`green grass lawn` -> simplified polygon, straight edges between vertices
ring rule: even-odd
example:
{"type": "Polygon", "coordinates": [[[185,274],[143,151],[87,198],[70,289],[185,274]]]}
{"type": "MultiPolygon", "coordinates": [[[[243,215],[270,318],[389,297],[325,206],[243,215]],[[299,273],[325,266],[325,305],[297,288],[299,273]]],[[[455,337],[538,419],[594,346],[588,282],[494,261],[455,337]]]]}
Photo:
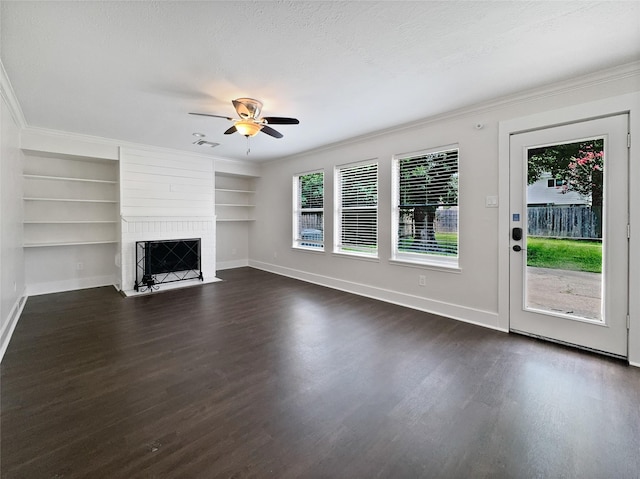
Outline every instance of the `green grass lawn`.
{"type": "MultiPolygon", "coordinates": [[[[527,266],[601,273],[602,261],[602,243],[598,241],[584,240],[558,239],[535,237],[527,237],[527,266]]],[[[457,233],[436,233],[436,239],[441,246],[457,244],[457,233]]],[[[400,245],[400,251],[411,251],[412,238],[406,238],[400,245]]],[[[448,254],[454,254],[455,248],[448,254]]]]}
{"type": "Polygon", "coordinates": [[[585,240],[556,239],[533,237],[527,237],[527,266],[601,273],[602,261],[602,242],[585,240]]]}
{"type": "MultiPolygon", "coordinates": [[[[442,251],[432,251],[427,254],[450,256],[457,254],[457,245],[458,233],[443,233],[437,232],[435,234],[436,240],[442,251]]],[[[402,239],[399,245],[399,251],[414,252],[420,253],[423,251],[416,251],[412,248],[413,240],[412,236],[402,239]]]]}

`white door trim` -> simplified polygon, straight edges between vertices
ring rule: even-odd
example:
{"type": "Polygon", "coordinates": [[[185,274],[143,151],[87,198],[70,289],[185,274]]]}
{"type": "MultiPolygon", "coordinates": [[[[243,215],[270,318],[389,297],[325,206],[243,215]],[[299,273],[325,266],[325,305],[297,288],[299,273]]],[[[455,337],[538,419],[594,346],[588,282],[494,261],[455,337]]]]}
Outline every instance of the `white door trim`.
{"type": "MultiPolygon", "coordinates": [[[[636,92],[555,110],[499,122],[499,153],[498,176],[499,183],[498,236],[498,328],[509,330],[509,267],[510,247],[509,170],[510,155],[509,138],[513,134],[611,115],[629,113],[630,118],[631,144],[630,184],[640,184],[640,92],[636,92]]],[[[640,367],[640,188],[630,188],[630,217],[631,231],[629,263],[630,267],[629,287],[631,292],[629,308],[630,318],[628,360],[630,364],[640,367]]]]}

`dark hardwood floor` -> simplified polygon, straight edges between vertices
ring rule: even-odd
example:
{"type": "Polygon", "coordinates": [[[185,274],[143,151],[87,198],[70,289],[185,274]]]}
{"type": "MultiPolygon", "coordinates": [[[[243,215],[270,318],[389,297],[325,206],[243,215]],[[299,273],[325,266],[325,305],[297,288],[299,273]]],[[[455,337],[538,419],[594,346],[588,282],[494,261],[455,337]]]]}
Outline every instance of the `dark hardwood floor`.
{"type": "Polygon", "coordinates": [[[112,287],[30,297],[1,366],[1,469],[3,478],[582,478],[640,478],[640,371],[618,361],[526,338],[502,333],[247,268],[220,272],[224,282],[123,300],[112,287]]]}

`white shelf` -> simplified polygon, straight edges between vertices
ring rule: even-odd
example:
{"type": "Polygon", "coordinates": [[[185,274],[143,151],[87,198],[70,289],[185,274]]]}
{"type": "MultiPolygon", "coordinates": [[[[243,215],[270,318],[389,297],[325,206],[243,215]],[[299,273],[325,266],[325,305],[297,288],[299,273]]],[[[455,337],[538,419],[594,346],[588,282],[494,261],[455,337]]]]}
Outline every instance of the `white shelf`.
{"type": "Polygon", "coordinates": [[[236,219],[232,218],[225,218],[223,219],[218,219],[215,221],[220,222],[246,222],[255,221],[255,219],[253,218],[240,218],[236,219]]]}
{"type": "Polygon", "coordinates": [[[226,203],[217,203],[216,206],[229,207],[255,207],[255,205],[251,204],[246,204],[226,203]]]}
{"type": "Polygon", "coordinates": [[[72,202],[95,203],[117,203],[117,200],[110,200],[88,199],[83,199],[61,198],[48,198],[28,197],[24,197],[23,200],[28,201],[33,201],[56,202],[72,202]]]}
{"type": "Polygon", "coordinates": [[[77,242],[71,242],[49,243],[28,243],[23,245],[23,247],[28,248],[50,247],[67,246],[86,245],[109,244],[117,243],[117,240],[103,240],[105,241],[77,242]]]}
{"type": "Polygon", "coordinates": [[[51,176],[46,175],[24,174],[24,178],[31,179],[51,180],[58,181],[70,181],[85,182],[96,183],[113,184],[117,184],[117,181],[113,180],[104,180],[84,178],[65,177],[51,176]]]}
{"type": "Polygon", "coordinates": [[[215,200],[216,198],[216,219],[217,223],[245,223],[254,221],[255,201],[255,191],[253,188],[253,180],[248,178],[221,176],[217,174],[216,179],[215,200]]]}
{"type": "Polygon", "coordinates": [[[28,220],[23,222],[25,224],[106,224],[110,224],[117,223],[117,221],[113,221],[109,220],[108,221],[86,220],[65,220],[61,221],[51,220],[28,220]]]}
{"type": "Polygon", "coordinates": [[[251,194],[255,193],[255,191],[251,190],[230,189],[220,188],[216,188],[215,191],[218,192],[238,193],[251,194]]]}

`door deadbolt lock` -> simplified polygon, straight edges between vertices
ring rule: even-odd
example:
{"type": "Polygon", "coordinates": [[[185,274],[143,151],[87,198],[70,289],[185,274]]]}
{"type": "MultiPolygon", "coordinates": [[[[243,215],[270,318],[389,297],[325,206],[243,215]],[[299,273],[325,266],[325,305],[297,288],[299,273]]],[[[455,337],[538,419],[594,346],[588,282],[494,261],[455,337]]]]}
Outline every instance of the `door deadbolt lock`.
{"type": "Polygon", "coordinates": [[[522,240],[522,237],[523,233],[522,228],[516,227],[512,229],[512,238],[514,241],[518,241],[522,240]]]}

